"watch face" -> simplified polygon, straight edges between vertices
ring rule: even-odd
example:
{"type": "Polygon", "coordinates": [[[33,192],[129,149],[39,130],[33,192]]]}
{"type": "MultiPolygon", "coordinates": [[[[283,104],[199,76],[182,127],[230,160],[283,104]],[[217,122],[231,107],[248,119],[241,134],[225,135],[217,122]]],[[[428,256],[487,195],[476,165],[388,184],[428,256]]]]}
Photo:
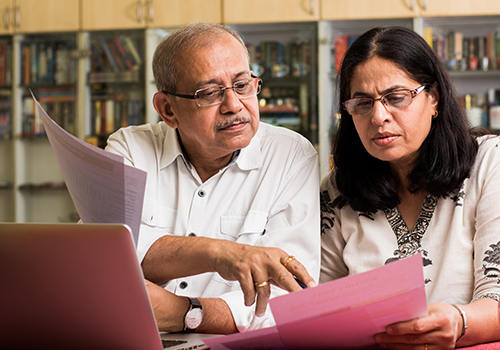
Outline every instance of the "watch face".
{"type": "Polygon", "coordinates": [[[185,324],[187,328],[192,329],[196,329],[201,324],[203,317],[203,313],[202,309],[198,308],[194,308],[188,312],[185,318],[185,324]]]}

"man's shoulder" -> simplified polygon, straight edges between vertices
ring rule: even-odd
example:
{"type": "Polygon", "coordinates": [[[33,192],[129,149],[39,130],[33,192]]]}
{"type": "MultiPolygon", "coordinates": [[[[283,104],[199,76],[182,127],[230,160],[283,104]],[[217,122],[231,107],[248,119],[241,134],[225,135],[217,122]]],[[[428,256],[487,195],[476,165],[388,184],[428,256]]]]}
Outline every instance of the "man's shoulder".
{"type": "Polygon", "coordinates": [[[311,155],[317,154],[315,149],[309,140],[297,132],[283,127],[276,126],[261,122],[256,136],[260,139],[262,149],[271,148],[294,150],[302,152],[311,155]]]}
{"type": "Polygon", "coordinates": [[[147,135],[151,137],[156,137],[166,135],[168,131],[169,127],[163,122],[151,124],[132,125],[125,127],[121,128],[116,132],[132,137],[137,137],[147,135]]]}

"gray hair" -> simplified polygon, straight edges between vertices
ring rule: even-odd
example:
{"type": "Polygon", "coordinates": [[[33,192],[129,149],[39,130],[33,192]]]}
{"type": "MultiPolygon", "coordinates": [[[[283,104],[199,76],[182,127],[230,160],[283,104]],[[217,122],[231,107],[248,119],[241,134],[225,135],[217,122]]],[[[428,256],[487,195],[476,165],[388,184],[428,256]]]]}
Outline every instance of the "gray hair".
{"type": "Polygon", "coordinates": [[[249,56],[247,48],[241,36],[235,31],[225,26],[212,23],[205,22],[201,23],[192,23],[182,27],[164,38],[155,51],[152,64],[153,73],[158,91],[163,91],[176,92],[179,73],[175,64],[178,57],[188,50],[196,50],[205,48],[213,45],[225,34],[230,34],[240,42],[245,50],[248,58],[249,56]]]}

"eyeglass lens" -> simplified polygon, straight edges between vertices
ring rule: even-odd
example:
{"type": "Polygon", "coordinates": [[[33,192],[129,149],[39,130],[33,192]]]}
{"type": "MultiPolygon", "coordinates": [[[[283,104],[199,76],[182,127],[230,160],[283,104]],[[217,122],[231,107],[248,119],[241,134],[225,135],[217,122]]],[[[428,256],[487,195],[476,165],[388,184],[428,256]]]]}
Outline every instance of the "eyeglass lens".
{"type": "Polygon", "coordinates": [[[230,87],[215,86],[199,90],[194,94],[199,97],[195,100],[199,106],[208,106],[218,104],[222,102],[225,94],[226,90],[231,89],[233,90],[239,99],[244,99],[256,95],[260,92],[261,86],[260,80],[257,78],[251,78],[253,79],[244,80],[236,82],[230,87]]]}
{"type": "Polygon", "coordinates": [[[364,115],[369,113],[372,109],[375,101],[380,100],[387,108],[394,109],[402,109],[407,107],[411,104],[412,100],[412,93],[407,90],[402,91],[398,91],[389,93],[385,95],[378,99],[366,98],[356,98],[346,101],[346,108],[348,112],[352,115],[364,115]]]}

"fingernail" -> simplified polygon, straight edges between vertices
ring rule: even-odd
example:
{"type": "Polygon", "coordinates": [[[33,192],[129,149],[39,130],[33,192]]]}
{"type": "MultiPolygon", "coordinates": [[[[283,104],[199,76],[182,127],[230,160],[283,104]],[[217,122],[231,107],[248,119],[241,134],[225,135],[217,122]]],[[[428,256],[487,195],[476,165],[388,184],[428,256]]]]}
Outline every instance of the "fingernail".
{"type": "Polygon", "coordinates": [[[318,285],[313,281],[312,281],[307,284],[309,288],[315,287],[318,285]]]}

